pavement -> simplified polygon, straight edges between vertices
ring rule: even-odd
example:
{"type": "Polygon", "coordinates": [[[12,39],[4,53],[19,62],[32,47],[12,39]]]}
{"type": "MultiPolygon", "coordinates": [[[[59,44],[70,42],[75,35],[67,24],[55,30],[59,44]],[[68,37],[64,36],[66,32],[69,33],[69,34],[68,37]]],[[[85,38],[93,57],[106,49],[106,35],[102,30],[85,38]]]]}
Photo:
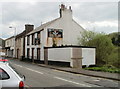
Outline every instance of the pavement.
{"type": "Polygon", "coordinates": [[[109,79],[120,81],[120,74],[116,73],[100,72],[92,71],[82,69],[72,68],[67,68],[55,66],[53,66],[42,64],[36,64],[42,67],[45,67],[54,69],[67,72],[78,74],[81,74],[94,77],[97,77],[109,79]]]}

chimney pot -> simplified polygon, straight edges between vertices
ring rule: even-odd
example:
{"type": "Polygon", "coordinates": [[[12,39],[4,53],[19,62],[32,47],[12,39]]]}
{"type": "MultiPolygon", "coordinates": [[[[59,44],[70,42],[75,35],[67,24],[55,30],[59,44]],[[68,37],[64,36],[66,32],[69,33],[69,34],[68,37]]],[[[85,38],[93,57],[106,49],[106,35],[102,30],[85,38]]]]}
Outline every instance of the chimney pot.
{"type": "Polygon", "coordinates": [[[65,9],[65,5],[63,4],[61,4],[61,9],[65,9]]]}

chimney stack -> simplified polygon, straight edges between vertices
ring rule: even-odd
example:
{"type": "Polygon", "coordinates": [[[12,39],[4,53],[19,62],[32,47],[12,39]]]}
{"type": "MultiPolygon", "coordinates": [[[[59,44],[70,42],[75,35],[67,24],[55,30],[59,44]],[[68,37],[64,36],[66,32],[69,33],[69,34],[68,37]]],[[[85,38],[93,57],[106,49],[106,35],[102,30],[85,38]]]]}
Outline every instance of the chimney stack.
{"type": "Polygon", "coordinates": [[[60,16],[60,17],[64,17],[68,16],[68,17],[72,18],[72,10],[70,5],[68,9],[64,4],[61,4],[60,7],[60,12],[59,10],[60,16]]]}
{"type": "Polygon", "coordinates": [[[34,25],[26,24],[25,26],[26,34],[33,30],[34,29],[34,25]]]}

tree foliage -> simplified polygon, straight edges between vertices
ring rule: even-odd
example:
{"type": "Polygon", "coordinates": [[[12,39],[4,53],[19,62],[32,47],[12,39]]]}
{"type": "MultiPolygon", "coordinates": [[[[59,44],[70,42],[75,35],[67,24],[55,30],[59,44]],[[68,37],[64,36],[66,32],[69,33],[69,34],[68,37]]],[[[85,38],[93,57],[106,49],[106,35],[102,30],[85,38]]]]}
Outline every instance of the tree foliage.
{"type": "Polygon", "coordinates": [[[108,65],[109,63],[109,61],[108,56],[112,54],[114,47],[110,38],[105,35],[100,35],[95,37],[94,38],[94,39],[87,42],[87,46],[92,46],[96,47],[96,60],[97,58],[96,62],[98,65],[102,65],[103,64],[108,65]]]}
{"type": "Polygon", "coordinates": [[[109,56],[112,54],[114,47],[112,43],[112,40],[107,36],[103,33],[99,33],[90,31],[86,31],[82,33],[81,38],[77,39],[79,40],[79,45],[87,46],[91,46],[96,47],[96,61],[97,65],[105,65],[109,64],[109,56]]]}
{"type": "Polygon", "coordinates": [[[111,39],[113,44],[116,46],[120,46],[120,32],[114,32],[116,33],[112,33],[107,36],[111,38],[109,39],[111,39]]]}
{"type": "MultiPolygon", "coordinates": [[[[82,37],[78,38],[79,43],[78,41],[79,46],[80,45],[87,46],[87,42],[89,42],[89,41],[94,39],[95,36],[101,35],[101,34],[96,32],[90,31],[84,30],[86,31],[81,32],[81,36],[82,37]]],[[[102,32],[102,34],[103,34],[103,33],[102,32]]]]}

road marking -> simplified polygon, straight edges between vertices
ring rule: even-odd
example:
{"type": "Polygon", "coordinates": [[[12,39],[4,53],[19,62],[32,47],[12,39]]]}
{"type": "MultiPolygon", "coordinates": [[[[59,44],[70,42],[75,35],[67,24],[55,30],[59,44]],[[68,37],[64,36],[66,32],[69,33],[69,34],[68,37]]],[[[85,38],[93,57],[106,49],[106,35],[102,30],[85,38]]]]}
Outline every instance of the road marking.
{"type": "Polygon", "coordinates": [[[54,78],[68,82],[79,85],[86,87],[93,87],[85,84],[84,84],[72,81],[68,80],[58,77],[54,77],[54,78]]]}
{"type": "Polygon", "coordinates": [[[23,67],[23,66],[15,64],[13,64],[19,67],[23,67]]]}
{"type": "MultiPolygon", "coordinates": [[[[25,68],[31,71],[41,74],[42,74],[44,73],[34,70],[33,70],[29,68],[24,67],[24,68],[25,68]]],[[[23,67],[24,66],[19,65],[15,64],[13,64],[19,67],[23,67]]]]}
{"type": "Polygon", "coordinates": [[[35,70],[29,69],[31,68],[25,68],[27,69],[34,72],[41,74],[43,74],[43,73],[35,70]]]}

